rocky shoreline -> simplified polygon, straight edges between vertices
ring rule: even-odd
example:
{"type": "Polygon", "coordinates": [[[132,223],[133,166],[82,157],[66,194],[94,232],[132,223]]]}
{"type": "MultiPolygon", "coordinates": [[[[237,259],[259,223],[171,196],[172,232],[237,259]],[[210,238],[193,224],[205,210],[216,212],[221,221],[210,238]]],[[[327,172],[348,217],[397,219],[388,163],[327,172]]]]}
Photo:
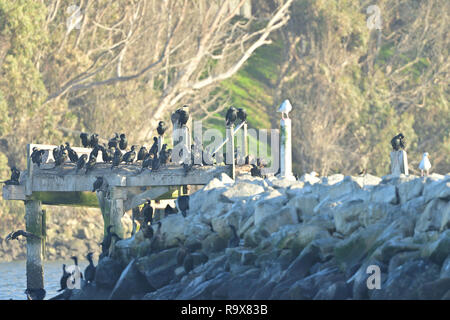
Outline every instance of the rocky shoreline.
{"type": "Polygon", "coordinates": [[[341,175],[319,178],[307,175],[294,182],[272,178],[264,180],[247,176],[239,177],[235,182],[225,175],[212,181],[204,188],[191,195],[188,216],[174,215],[162,219],[161,232],[150,239],[145,239],[141,231],[131,238],[117,242],[111,257],[104,257],[99,263],[94,283],[66,294],[73,299],[450,299],[450,175],[443,176],[435,174],[426,178],[407,176],[378,178],[374,176],[345,177],[341,175]],[[369,265],[380,270],[380,289],[368,289],[369,265]],[[230,225],[235,226],[240,239],[237,247],[230,246],[233,235],[230,225]],[[188,254],[180,264],[180,251],[188,249],[188,254]]]}

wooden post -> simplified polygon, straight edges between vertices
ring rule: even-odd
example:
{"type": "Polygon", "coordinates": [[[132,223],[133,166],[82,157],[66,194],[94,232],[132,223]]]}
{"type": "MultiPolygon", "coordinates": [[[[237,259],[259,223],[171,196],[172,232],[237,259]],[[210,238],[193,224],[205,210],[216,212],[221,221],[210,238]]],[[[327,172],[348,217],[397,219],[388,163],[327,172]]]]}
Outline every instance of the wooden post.
{"type": "Polygon", "coordinates": [[[26,214],[26,231],[40,238],[35,238],[33,237],[27,238],[27,260],[26,265],[27,285],[27,289],[43,289],[44,287],[43,249],[43,218],[43,212],[41,209],[41,202],[34,200],[25,200],[26,214]]]}
{"type": "Polygon", "coordinates": [[[394,175],[398,175],[403,174],[408,175],[409,173],[407,157],[407,155],[406,151],[402,150],[397,150],[399,151],[392,151],[390,155],[391,159],[391,174],[394,175]]]}
{"type": "Polygon", "coordinates": [[[232,175],[233,175],[232,179],[235,179],[234,175],[235,171],[235,154],[234,133],[234,125],[230,125],[226,130],[227,137],[226,150],[226,164],[232,165],[232,175]]]}

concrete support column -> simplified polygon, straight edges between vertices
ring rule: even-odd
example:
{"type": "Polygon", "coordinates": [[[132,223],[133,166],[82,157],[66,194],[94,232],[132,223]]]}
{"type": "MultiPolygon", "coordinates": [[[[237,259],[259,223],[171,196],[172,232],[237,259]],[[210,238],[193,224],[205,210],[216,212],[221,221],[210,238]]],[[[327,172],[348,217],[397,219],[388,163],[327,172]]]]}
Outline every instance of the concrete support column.
{"type": "Polygon", "coordinates": [[[124,210],[123,199],[113,199],[109,201],[111,201],[110,224],[114,226],[112,229],[117,235],[123,239],[124,237],[124,229],[121,220],[124,214],[124,210]]]}
{"type": "Polygon", "coordinates": [[[233,177],[230,178],[235,179],[234,175],[235,169],[235,153],[234,132],[234,125],[230,125],[230,126],[226,128],[226,137],[227,141],[226,146],[226,156],[225,163],[229,165],[232,165],[233,177]]]}
{"type": "Polygon", "coordinates": [[[291,120],[288,115],[291,110],[292,110],[292,106],[289,100],[285,100],[281,105],[278,111],[282,113],[282,118],[280,122],[280,129],[281,133],[280,138],[280,177],[286,179],[295,180],[292,170],[292,125],[291,120]]]}
{"type": "Polygon", "coordinates": [[[44,245],[43,228],[43,212],[41,208],[41,201],[29,200],[25,201],[26,213],[26,231],[40,238],[31,237],[27,238],[27,260],[26,265],[27,289],[44,289],[43,249],[44,245]]]}
{"type": "Polygon", "coordinates": [[[164,145],[164,137],[160,135],[158,137],[158,154],[159,154],[161,150],[163,145],[164,145]]]}
{"type": "Polygon", "coordinates": [[[397,175],[397,176],[401,174],[409,175],[409,173],[407,155],[406,151],[402,150],[397,150],[399,151],[392,151],[390,155],[391,159],[391,174],[393,175],[397,175]]]}

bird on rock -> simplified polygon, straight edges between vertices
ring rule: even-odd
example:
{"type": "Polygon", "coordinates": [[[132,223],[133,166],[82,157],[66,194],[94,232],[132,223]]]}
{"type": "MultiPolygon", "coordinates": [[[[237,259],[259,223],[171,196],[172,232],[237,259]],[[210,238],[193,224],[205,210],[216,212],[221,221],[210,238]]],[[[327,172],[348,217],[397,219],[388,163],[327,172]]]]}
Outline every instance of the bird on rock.
{"type": "Polygon", "coordinates": [[[427,176],[429,175],[429,171],[431,168],[431,163],[429,159],[429,155],[428,152],[425,152],[423,155],[423,157],[419,165],[419,169],[421,170],[421,176],[424,176],[425,172],[427,176]]]}

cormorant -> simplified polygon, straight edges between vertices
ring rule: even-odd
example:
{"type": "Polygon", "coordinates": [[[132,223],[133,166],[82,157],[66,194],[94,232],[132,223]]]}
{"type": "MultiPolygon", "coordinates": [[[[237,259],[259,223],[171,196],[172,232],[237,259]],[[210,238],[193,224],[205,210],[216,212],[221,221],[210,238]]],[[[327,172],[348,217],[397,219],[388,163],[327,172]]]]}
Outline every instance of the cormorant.
{"type": "Polygon", "coordinates": [[[41,238],[31,233],[27,232],[23,230],[17,230],[19,231],[14,231],[7,235],[5,239],[6,241],[13,240],[19,240],[18,237],[21,236],[25,237],[26,238],[32,238],[39,239],[41,238]]]}
{"type": "Polygon", "coordinates": [[[400,133],[394,137],[391,141],[391,144],[394,150],[397,151],[401,149],[405,149],[406,147],[406,140],[405,136],[401,133],[400,133]]]}
{"type": "Polygon", "coordinates": [[[66,269],[66,265],[64,264],[62,265],[63,269],[63,274],[60,280],[60,289],[57,290],[57,292],[63,291],[63,290],[67,289],[67,281],[71,275],[71,273],[67,272],[66,269]]]}
{"type": "Polygon", "coordinates": [[[183,196],[179,196],[176,201],[177,205],[183,216],[184,217],[186,217],[187,213],[186,213],[189,208],[189,196],[187,195],[183,196]]]}
{"type": "Polygon", "coordinates": [[[126,164],[133,163],[136,157],[136,153],[135,150],[136,146],[133,145],[131,148],[131,151],[127,152],[123,157],[123,160],[126,164]]]}
{"type": "Polygon", "coordinates": [[[152,164],[152,172],[155,172],[159,170],[160,168],[161,163],[159,158],[156,155],[153,159],[152,164]]]}
{"type": "Polygon", "coordinates": [[[85,165],[87,160],[87,154],[85,154],[81,155],[81,156],[77,162],[77,167],[76,171],[78,174],[78,171],[82,169],[85,165]]]}
{"type": "Polygon", "coordinates": [[[97,159],[99,151],[100,151],[101,147],[101,146],[97,144],[97,145],[94,146],[90,154],[89,158],[95,157],[95,159],[97,159]]]}
{"type": "Polygon", "coordinates": [[[166,165],[171,161],[172,149],[167,150],[167,144],[164,144],[160,152],[160,161],[162,165],[166,165]]]}
{"type": "Polygon", "coordinates": [[[226,115],[226,126],[228,127],[234,124],[237,118],[237,112],[235,108],[234,107],[230,107],[227,112],[226,115]]]}
{"type": "Polygon", "coordinates": [[[45,150],[41,150],[36,147],[34,147],[31,156],[32,162],[35,163],[40,167],[41,164],[43,160],[43,158],[42,158],[45,153],[45,150]]]}
{"type": "Polygon", "coordinates": [[[94,169],[95,165],[96,165],[97,161],[96,157],[95,157],[91,155],[89,158],[89,160],[86,164],[86,171],[85,173],[87,174],[94,169]]]}
{"type": "Polygon", "coordinates": [[[5,181],[5,184],[8,185],[19,185],[20,172],[16,167],[12,167],[11,170],[11,175],[10,180],[5,181]]]}
{"type": "Polygon", "coordinates": [[[116,148],[114,154],[112,164],[111,171],[114,167],[118,167],[119,165],[122,161],[122,153],[119,148],[116,148]]]}
{"type": "Polygon", "coordinates": [[[147,201],[142,210],[142,214],[144,225],[148,225],[148,223],[152,224],[153,222],[153,211],[154,211],[151,205],[151,200],[146,199],[148,200],[147,201]]]}
{"type": "Polygon", "coordinates": [[[148,153],[147,148],[144,146],[142,146],[139,151],[137,157],[137,161],[143,161],[146,157],[148,153]]]}
{"type": "Polygon", "coordinates": [[[157,128],[157,131],[160,136],[163,136],[166,130],[167,129],[164,121],[160,121],[157,128]]]}
{"type": "Polygon", "coordinates": [[[192,169],[194,165],[192,164],[194,163],[189,164],[183,163],[184,175],[184,176],[188,176],[187,175],[192,169]]]}
{"type": "Polygon", "coordinates": [[[187,107],[186,105],[181,108],[175,111],[171,118],[173,125],[178,124],[179,127],[186,125],[189,119],[189,113],[186,111],[187,107]]]}
{"type": "Polygon", "coordinates": [[[107,255],[112,242],[112,237],[116,238],[116,240],[122,240],[118,235],[112,232],[111,231],[111,227],[112,229],[113,225],[111,225],[107,227],[107,234],[104,238],[102,242],[100,244],[102,248],[102,255],[107,255]]]}
{"type": "Polygon", "coordinates": [[[95,192],[101,188],[103,184],[103,177],[97,177],[97,178],[93,185],[93,189],[92,192],[95,192]]]}
{"type": "Polygon", "coordinates": [[[235,226],[234,226],[230,224],[228,226],[230,227],[232,231],[232,235],[228,243],[228,247],[232,248],[237,247],[239,246],[240,240],[238,234],[237,234],[235,226]]]}
{"type": "Polygon", "coordinates": [[[77,162],[79,158],[77,154],[70,146],[69,142],[66,142],[66,146],[65,149],[67,150],[69,159],[72,163],[76,163],[77,162]]]}
{"type": "Polygon", "coordinates": [[[127,139],[125,134],[121,134],[120,136],[119,147],[122,150],[126,150],[128,144],[127,139]]]}
{"type": "Polygon", "coordinates": [[[88,134],[86,133],[81,133],[80,136],[81,141],[84,148],[88,148],[90,145],[90,141],[88,137],[88,134]]]}
{"type": "Polygon", "coordinates": [[[149,168],[152,164],[153,162],[153,158],[152,158],[151,154],[147,154],[146,158],[143,160],[142,165],[142,169],[141,173],[145,168],[149,168]]]}
{"type": "Polygon", "coordinates": [[[91,135],[89,145],[91,146],[89,147],[95,148],[98,144],[99,143],[98,134],[95,133],[91,135]]]}
{"type": "Polygon", "coordinates": [[[64,149],[62,147],[62,149],[60,148],[56,158],[55,159],[55,167],[64,164],[65,160],[67,159],[67,155],[64,149]]]}
{"type": "Polygon", "coordinates": [[[150,149],[149,153],[153,155],[153,156],[157,156],[158,152],[158,139],[159,138],[155,137],[153,139],[154,142],[150,149]]]}
{"type": "Polygon", "coordinates": [[[112,161],[114,156],[114,152],[113,149],[109,148],[107,149],[103,146],[99,145],[99,148],[102,154],[102,159],[104,163],[108,163],[112,161]]]}
{"type": "Polygon", "coordinates": [[[52,151],[53,158],[55,162],[56,162],[56,161],[59,157],[60,149],[57,147],[55,147],[52,151]]]}
{"type": "Polygon", "coordinates": [[[151,252],[158,252],[163,242],[162,234],[161,233],[161,229],[162,223],[159,221],[157,224],[157,229],[153,236],[151,241],[150,248],[151,252]]]}
{"type": "Polygon", "coordinates": [[[87,283],[91,283],[94,282],[95,278],[96,268],[94,265],[92,255],[93,257],[93,253],[91,252],[89,252],[86,257],[89,262],[89,265],[85,268],[84,275],[85,280],[87,283]]]}
{"type": "Polygon", "coordinates": [[[246,122],[247,116],[247,115],[246,111],[242,108],[238,108],[237,112],[237,116],[240,121],[242,122],[240,123],[246,122]]]}
{"type": "Polygon", "coordinates": [[[175,127],[176,124],[178,124],[180,115],[178,111],[178,110],[174,112],[171,116],[171,121],[173,126],[175,127]]]}
{"type": "Polygon", "coordinates": [[[118,147],[119,139],[120,141],[119,134],[117,133],[115,133],[115,136],[109,140],[108,144],[108,148],[116,148],[118,147]]]}

